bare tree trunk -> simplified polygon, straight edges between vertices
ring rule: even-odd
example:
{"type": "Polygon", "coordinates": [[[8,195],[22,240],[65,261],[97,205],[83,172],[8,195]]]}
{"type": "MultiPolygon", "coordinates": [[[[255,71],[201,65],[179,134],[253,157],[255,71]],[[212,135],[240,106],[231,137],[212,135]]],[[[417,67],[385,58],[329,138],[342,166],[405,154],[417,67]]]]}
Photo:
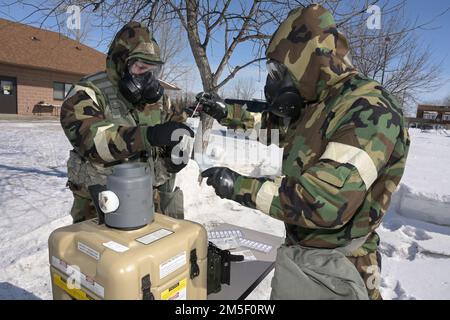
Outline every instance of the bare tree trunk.
{"type": "MultiPolygon", "coordinates": [[[[206,92],[214,91],[214,86],[211,68],[207,56],[206,47],[202,46],[199,33],[197,17],[198,15],[198,1],[194,0],[186,0],[186,29],[191,49],[202,80],[203,87],[206,92]]],[[[200,115],[200,121],[194,141],[194,154],[205,154],[208,145],[210,134],[214,121],[214,119],[208,115],[202,112],[200,115]]],[[[184,20],[180,10],[179,12],[180,18],[184,20]]]]}
{"type": "Polygon", "coordinates": [[[214,91],[214,86],[211,68],[208,59],[205,46],[203,48],[200,38],[198,26],[198,0],[186,0],[186,20],[187,26],[186,30],[187,32],[190,45],[196,64],[199,70],[202,81],[203,87],[205,91],[214,91]]]}

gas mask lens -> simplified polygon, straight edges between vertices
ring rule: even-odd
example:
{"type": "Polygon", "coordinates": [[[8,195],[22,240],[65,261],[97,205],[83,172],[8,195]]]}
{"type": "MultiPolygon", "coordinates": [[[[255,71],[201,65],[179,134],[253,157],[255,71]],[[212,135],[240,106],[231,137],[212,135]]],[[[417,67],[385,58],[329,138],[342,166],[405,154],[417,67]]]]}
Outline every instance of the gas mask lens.
{"type": "Polygon", "coordinates": [[[276,81],[280,81],[283,79],[286,72],[286,67],[278,62],[273,60],[268,60],[266,64],[268,74],[272,80],[276,81]]]}
{"type": "Polygon", "coordinates": [[[151,72],[157,80],[161,76],[162,65],[160,64],[151,63],[144,61],[136,59],[132,59],[128,64],[128,68],[131,74],[136,75],[140,75],[144,74],[148,72],[151,72]]]}
{"type": "Polygon", "coordinates": [[[120,91],[124,97],[126,99],[133,104],[148,103],[150,104],[155,103],[162,97],[164,90],[157,78],[160,77],[162,66],[161,64],[153,63],[136,59],[132,59],[127,64],[127,69],[118,84],[120,91]]]}

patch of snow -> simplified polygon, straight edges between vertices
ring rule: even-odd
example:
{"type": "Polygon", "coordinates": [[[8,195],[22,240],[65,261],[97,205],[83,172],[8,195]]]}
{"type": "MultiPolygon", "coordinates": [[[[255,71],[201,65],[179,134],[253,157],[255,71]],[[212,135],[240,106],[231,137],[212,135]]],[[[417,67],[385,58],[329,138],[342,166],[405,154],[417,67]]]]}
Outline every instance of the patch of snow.
{"type": "Polygon", "coordinates": [[[437,224],[450,226],[450,195],[444,195],[425,193],[414,191],[414,189],[402,184],[399,191],[401,197],[399,209],[399,213],[404,216],[437,224]]]}
{"type": "MultiPolygon", "coordinates": [[[[55,229],[71,223],[69,213],[73,197],[66,186],[66,163],[70,146],[58,122],[43,121],[37,122],[1,121],[4,134],[0,142],[0,257],[0,299],[51,299],[47,243],[48,236],[55,229]]],[[[450,227],[446,226],[450,212],[449,200],[450,190],[448,159],[450,155],[450,138],[441,132],[423,132],[411,130],[412,143],[402,188],[394,196],[391,207],[378,231],[381,238],[380,249],[383,257],[381,290],[384,299],[450,299],[450,262],[450,227]]],[[[198,181],[200,170],[196,162],[190,161],[188,165],[177,177],[177,183],[185,194],[185,218],[204,224],[209,229],[222,222],[234,224],[283,237],[285,233],[283,223],[273,219],[256,210],[248,209],[234,202],[217,197],[212,188],[198,181]]],[[[273,272],[250,294],[249,299],[268,299],[270,295],[270,284],[273,272]]],[[[212,143],[212,158],[219,161],[213,165],[227,162],[228,152],[220,144],[212,143]]],[[[252,166],[236,165],[235,169],[245,174],[253,170],[252,166]]],[[[223,128],[216,124],[213,128],[215,137],[221,136],[223,128]]],[[[259,165],[256,160],[251,165],[259,165]]]]}
{"type": "Polygon", "coordinates": [[[445,202],[450,202],[450,166],[448,166],[448,160],[450,156],[450,137],[444,134],[439,130],[437,131],[433,130],[421,132],[419,129],[409,129],[411,141],[410,150],[408,155],[407,164],[402,181],[404,185],[408,186],[413,194],[420,194],[432,199],[438,199],[445,202]]]}

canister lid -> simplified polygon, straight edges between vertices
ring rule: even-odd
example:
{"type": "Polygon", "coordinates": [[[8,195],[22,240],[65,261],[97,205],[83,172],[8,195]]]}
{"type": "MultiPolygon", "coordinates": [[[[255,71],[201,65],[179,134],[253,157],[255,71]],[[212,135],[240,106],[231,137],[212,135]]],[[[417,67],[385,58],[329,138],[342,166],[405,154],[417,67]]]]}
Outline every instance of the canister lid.
{"type": "Polygon", "coordinates": [[[123,163],[125,164],[116,165],[113,169],[113,175],[116,176],[125,177],[129,177],[142,176],[146,174],[146,165],[143,163],[123,163]]]}

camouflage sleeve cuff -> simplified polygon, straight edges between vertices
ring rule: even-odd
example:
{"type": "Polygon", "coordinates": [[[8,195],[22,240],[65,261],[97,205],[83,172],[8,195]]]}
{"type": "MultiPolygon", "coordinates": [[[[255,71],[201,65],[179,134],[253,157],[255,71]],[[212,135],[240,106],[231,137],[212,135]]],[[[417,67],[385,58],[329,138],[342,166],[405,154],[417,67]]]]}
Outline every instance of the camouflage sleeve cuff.
{"type": "Polygon", "coordinates": [[[249,178],[251,177],[239,176],[235,183],[234,189],[233,200],[241,204],[254,209],[256,208],[256,201],[257,195],[261,187],[267,180],[265,179],[249,178]]]}
{"type": "Polygon", "coordinates": [[[228,104],[226,105],[227,111],[227,116],[219,122],[227,127],[234,129],[249,129],[254,127],[254,120],[253,116],[239,105],[234,105],[228,104]]]}

